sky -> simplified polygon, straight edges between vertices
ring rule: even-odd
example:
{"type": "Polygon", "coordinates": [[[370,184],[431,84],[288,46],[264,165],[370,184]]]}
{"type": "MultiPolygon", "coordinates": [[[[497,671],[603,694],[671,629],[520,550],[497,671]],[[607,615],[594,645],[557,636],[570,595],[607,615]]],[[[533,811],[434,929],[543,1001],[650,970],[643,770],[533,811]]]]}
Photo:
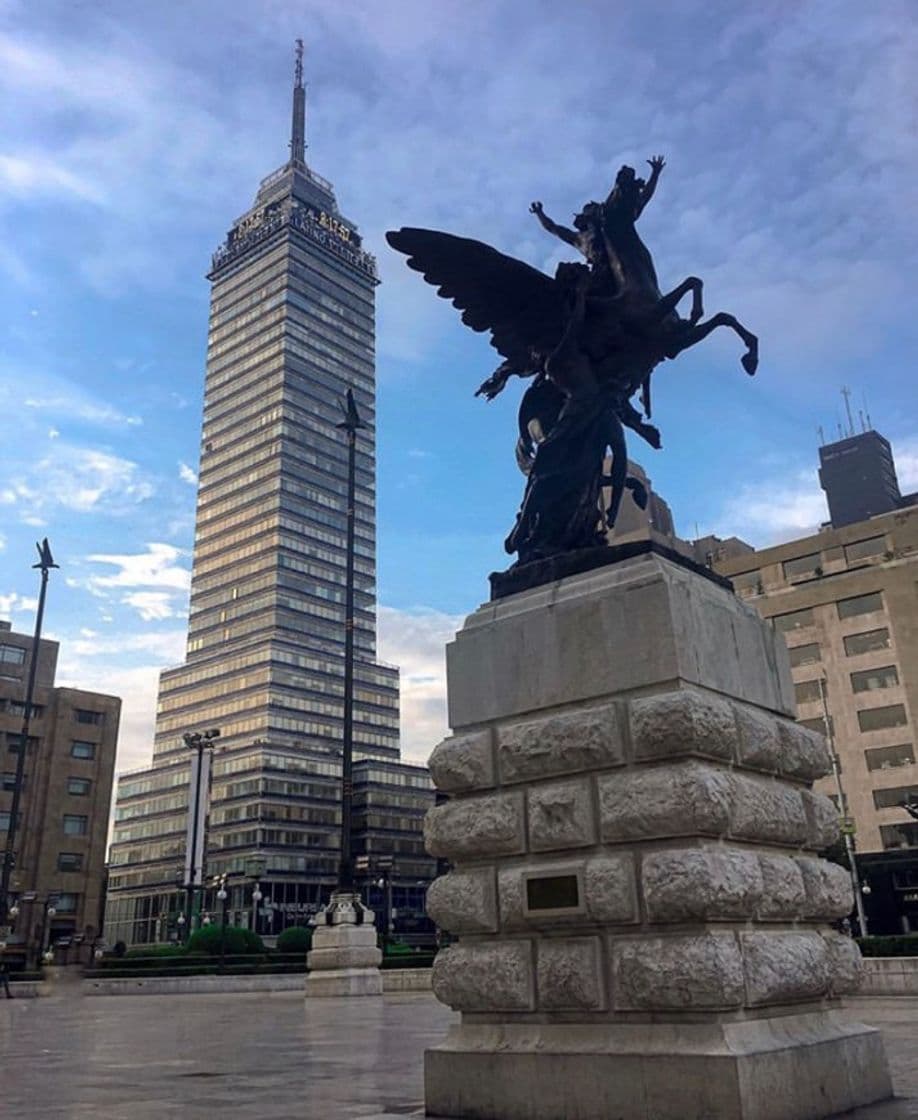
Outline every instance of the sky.
{"type": "Polygon", "coordinates": [[[819,427],[831,441],[844,417],[841,387],[893,443],[903,491],[918,489],[917,330],[912,284],[918,262],[918,7],[909,0],[867,5],[849,0],[571,0],[325,0],[164,0],[154,5],[111,0],[0,0],[0,616],[28,634],[35,623],[34,541],[48,535],[58,564],[48,594],[45,634],[62,643],[58,683],[116,693],[124,699],[118,770],[140,767],[150,758],[157,675],[184,655],[205,356],[210,255],[253,198],[260,179],[287,160],[294,38],[305,39],[309,164],[334,183],[341,212],[356,222],[381,271],[377,308],[379,637],[381,658],[401,666],[404,755],[422,761],[446,732],[444,644],[487,595],[487,574],[509,563],[501,548],[523,491],[513,455],[519,382],[490,404],[472,394],[499,359],[384,243],[384,230],[415,224],[476,237],[551,273],[566,252],[527,212],[533,199],[564,224],[586,200],[605,197],[619,167],[663,152],[668,165],[640,225],[666,291],[690,274],[703,277],[707,310],[730,310],[760,336],[761,365],[754,380],[742,373],[738,339],[721,331],[655,375],[654,421],[663,433],[663,449],[635,454],[672,508],[680,535],[735,534],[758,546],[805,535],[827,517],[816,474],[819,427]]]}

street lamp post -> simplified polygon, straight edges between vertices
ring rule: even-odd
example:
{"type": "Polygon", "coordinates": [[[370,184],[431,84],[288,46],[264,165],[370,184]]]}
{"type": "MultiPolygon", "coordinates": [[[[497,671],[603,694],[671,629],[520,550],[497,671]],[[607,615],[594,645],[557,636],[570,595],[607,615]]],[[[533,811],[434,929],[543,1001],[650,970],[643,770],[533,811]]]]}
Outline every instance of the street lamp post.
{"type": "Polygon", "coordinates": [[[834,738],[833,724],[828,709],[826,677],[819,677],[819,684],[823,722],[831,756],[833,775],[837,791],[839,806],[843,821],[842,829],[853,889],[860,936],[865,938],[868,934],[864,897],[871,892],[868,884],[861,884],[848,812],[847,798],[843,787],[834,738]]]}
{"type": "Polygon", "coordinates": [[[348,448],[348,470],[346,524],[346,562],[341,832],[338,882],[328,903],[312,921],[316,927],[307,961],[306,992],[311,996],[381,995],[382,987],[379,965],[381,954],[376,943],[373,912],[364,906],[355,890],[352,846],[354,672],[354,592],[356,501],[356,440],[358,430],[365,427],[357,410],[353,392],[349,388],[345,401],[340,402],[344,418],[337,426],[346,433],[348,448]]]}
{"type": "Polygon", "coordinates": [[[263,897],[260,882],[256,881],[253,888],[252,895],[252,928],[254,933],[258,935],[258,923],[259,907],[263,897]]]}
{"type": "Polygon", "coordinates": [[[227,876],[225,873],[218,876],[216,881],[219,888],[216,895],[221,904],[221,926],[220,949],[219,972],[222,973],[225,968],[225,946],[227,922],[228,894],[226,885],[227,881],[227,876]]]}
{"type": "Polygon", "coordinates": [[[187,836],[188,856],[186,860],[186,906],[185,917],[186,933],[189,938],[193,930],[194,893],[203,883],[205,855],[204,850],[205,838],[201,833],[201,816],[204,782],[204,751],[213,748],[213,743],[220,735],[219,729],[210,729],[203,732],[189,732],[182,736],[187,747],[196,752],[192,768],[191,811],[187,836]]]}
{"type": "Polygon", "coordinates": [[[30,659],[23,715],[13,788],[9,822],[0,876],[0,936],[5,940],[9,933],[9,904],[10,882],[16,855],[15,845],[28,742],[36,676],[39,659],[39,649],[47,586],[50,570],[59,567],[53,560],[48,540],[44,538],[37,546],[40,561],[32,567],[41,570],[41,578],[32,648],[30,659]]]}

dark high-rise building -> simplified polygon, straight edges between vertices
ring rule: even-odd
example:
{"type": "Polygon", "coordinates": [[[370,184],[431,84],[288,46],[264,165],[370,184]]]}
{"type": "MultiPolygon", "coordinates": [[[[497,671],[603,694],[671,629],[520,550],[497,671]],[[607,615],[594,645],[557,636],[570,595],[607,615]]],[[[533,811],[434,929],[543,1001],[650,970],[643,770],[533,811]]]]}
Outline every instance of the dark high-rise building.
{"type": "Polygon", "coordinates": [[[901,497],[891,447],[888,441],[876,431],[870,429],[819,448],[820,464],[819,475],[821,487],[825,491],[832,527],[838,528],[865,520],[874,516],[891,512],[900,506],[901,497]]]}
{"type": "MultiPolygon", "coordinates": [[[[176,916],[174,900],[149,897],[175,881],[185,847],[189,770],[183,734],[213,728],[221,731],[213,766],[207,866],[208,874],[264,868],[265,907],[283,904],[294,917],[317,904],[336,879],[343,708],[347,450],[339,402],[350,387],[365,425],[357,439],[354,742],[355,782],[372,780],[374,805],[390,785],[404,827],[391,829],[389,851],[402,844],[405,882],[432,878],[433,862],[425,857],[418,827],[431,788],[425,771],[399,763],[398,671],[375,660],[375,259],[364,250],[356,225],[339,211],[332,185],[305,164],[305,108],[300,47],[294,86],[290,160],[262,181],[252,206],[235,221],[213,260],[203,426],[186,662],[161,676],[152,769],[125,777],[119,785],[109,896],[110,929],[121,923],[124,941],[150,940],[150,906],[176,916]]],[[[386,847],[371,831],[356,850],[386,847]]]]}

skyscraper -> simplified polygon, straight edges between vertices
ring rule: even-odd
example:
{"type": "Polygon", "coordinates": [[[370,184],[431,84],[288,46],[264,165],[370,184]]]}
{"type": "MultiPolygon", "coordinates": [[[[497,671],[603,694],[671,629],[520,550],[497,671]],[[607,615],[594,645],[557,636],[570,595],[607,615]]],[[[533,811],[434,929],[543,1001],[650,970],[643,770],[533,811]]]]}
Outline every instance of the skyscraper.
{"type": "MultiPolygon", "coordinates": [[[[214,727],[222,733],[214,762],[207,867],[213,873],[259,866],[280,876],[274,892],[310,908],[334,878],[338,842],[336,823],[342,729],[347,448],[339,430],[341,397],[351,387],[366,426],[357,437],[354,757],[360,774],[418,791],[417,817],[432,794],[425,772],[398,763],[398,670],[375,661],[375,259],[363,249],[357,227],[338,210],[332,185],[306,165],[302,46],[298,43],[289,160],[261,182],[253,205],[235,221],[213,259],[204,411],[186,662],[161,674],[152,771],[120,782],[112,858],[111,920],[136,921],[136,907],[125,905],[138,889],[169,881],[184,848],[188,760],[182,734],[214,727]],[[301,884],[307,878],[311,889],[282,892],[283,878],[301,884]]],[[[418,835],[413,879],[425,878],[427,863],[418,835]]]]}

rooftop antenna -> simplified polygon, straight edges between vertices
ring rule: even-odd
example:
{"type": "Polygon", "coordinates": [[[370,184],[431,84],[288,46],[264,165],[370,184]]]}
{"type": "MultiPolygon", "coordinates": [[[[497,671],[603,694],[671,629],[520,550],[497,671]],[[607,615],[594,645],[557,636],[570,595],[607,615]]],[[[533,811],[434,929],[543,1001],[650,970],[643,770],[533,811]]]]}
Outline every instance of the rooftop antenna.
{"type": "Polygon", "coordinates": [[[295,49],[295,79],[293,93],[292,125],[290,147],[292,163],[304,163],[306,143],[305,138],[305,119],[306,115],[305,92],[303,81],[303,39],[297,39],[295,49]]]}
{"type": "Polygon", "coordinates": [[[825,436],[823,428],[820,424],[817,429],[820,441],[820,446],[824,446],[826,441],[825,440],[825,436]]]}
{"type": "Polygon", "coordinates": [[[866,394],[865,391],[862,395],[864,410],[868,427],[868,429],[872,429],[872,424],[866,398],[866,394]]]}
{"type": "Polygon", "coordinates": [[[858,413],[860,421],[862,434],[868,431],[863,410],[858,409],[858,413]]]}
{"type": "Polygon", "coordinates": [[[851,389],[843,385],[840,391],[844,399],[848,423],[848,428],[847,435],[852,437],[855,433],[853,419],[850,404],[851,389]]]}

